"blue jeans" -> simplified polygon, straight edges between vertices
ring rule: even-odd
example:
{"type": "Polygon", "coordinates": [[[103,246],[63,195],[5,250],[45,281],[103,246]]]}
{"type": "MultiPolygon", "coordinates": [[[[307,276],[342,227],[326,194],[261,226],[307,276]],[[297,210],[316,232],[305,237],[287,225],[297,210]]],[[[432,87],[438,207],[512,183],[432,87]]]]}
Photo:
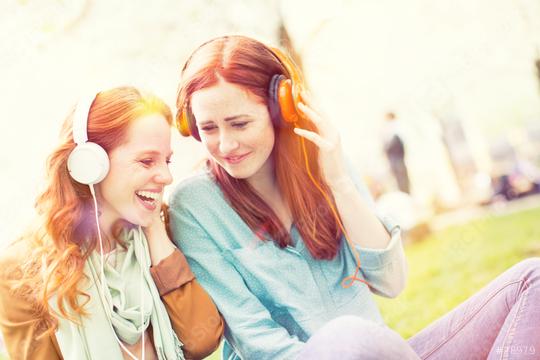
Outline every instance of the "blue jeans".
{"type": "MultiPolygon", "coordinates": [[[[523,359],[527,360],[540,359],[540,258],[531,258],[516,264],[459,306],[406,341],[391,329],[355,316],[345,316],[334,319],[317,331],[308,341],[298,359],[337,359],[341,360],[364,359],[514,359],[523,359]]],[[[450,283],[447,288],[452,292],[452,287],[450,283]]]]}

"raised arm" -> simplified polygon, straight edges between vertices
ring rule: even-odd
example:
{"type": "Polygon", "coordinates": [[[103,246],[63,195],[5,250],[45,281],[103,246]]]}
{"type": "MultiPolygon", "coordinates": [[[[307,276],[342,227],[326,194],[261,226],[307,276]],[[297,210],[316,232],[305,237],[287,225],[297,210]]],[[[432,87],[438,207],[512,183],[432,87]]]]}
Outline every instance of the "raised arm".
{"type": "Polygon", "coordinates": [[[361,269],[367,281],[372,285],[372,289],[376,293],[384,296],[395,297],[402,291],[405,286],[407,274],[407,266],[401,242],[401,233],[399,227],[383,216],[376,216],[369,193],[358,181],[354,182],[351,172],[347,168],[343,154],[339,134],[336,128],[326,119],[314,110],[312,102],[304,92],[301,101],[298,106],[301,112],[317,126],[318,132],[295,128],[295,133],[316,144],[319,148],[319,163],[336,204],[336,210],[340,217],[348,239],[358,251],[361,259],[361,269]]]}

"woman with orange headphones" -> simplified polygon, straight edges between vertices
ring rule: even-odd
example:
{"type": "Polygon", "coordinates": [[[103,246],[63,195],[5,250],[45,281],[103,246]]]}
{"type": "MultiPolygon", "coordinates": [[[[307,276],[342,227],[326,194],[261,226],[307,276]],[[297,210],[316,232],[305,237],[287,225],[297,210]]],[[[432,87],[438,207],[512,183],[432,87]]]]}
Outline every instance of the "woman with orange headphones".
{"type": "Polygon", "coordinates": [[[311,335],[330,320],[348,314],[355,314],[363,327],[373,325],[396,336],[405,348],[406,342],[382,326],[383,322],[370,292],[392,297],[400,293],[405,284],[406,266],[399,229],[385,218],[382,223],[374,214],[365,189],[357,189],[344,164],[337,132],[313,108],[301,86],[300,75],[280,52],[252,39],[239,36],[215,38],[198,48],[184,66],[177,102],[177,125],[181,132],[202,142],[209,154],[208,169],[201,174],[180,184],[172,197],[170,212],[173,237],[182,249],[201,283],[210,293],[227,322],[224,358],[229,359],[232,354],[248,359],[291,359],[298,356],[311,335]]]}
{"type": "Polygon", "coordinates": [[[172,182],[169,165],[171,155],[170,132],[173,119],[170,109],[162,100],[129,87],[120,87],[93,94],[80,102],[64,123],[59,143],[47,160],[48,182],[35,204],[39,217],[34,228],[2,252],[0,259],[0,327],[11,359],[164,359],[204,358],[218,347],[223,329],[222,320],[212,301],[195,279],[184,257],[171,241],[160,216],[164,188],[172,182]]]}
{"type": "MultiPolygon", "coordinates": [[[[373,298],[373,294],[394,298],[403,290],[406,281],[407,267],[398,226],[385,217],[376,216],[367,191],[351,174],[343,158],[339,135],[335,128],[318,113],[302,87],[302,78],[290,59],[278,50],[244,36],[225,36],[208,41],[195,50],[183,67],[177,99],[177,126],[182,134],[199,140],[208,152],[207,168],[201,173],[182,182],[172,194],[170,211],[172,236],[183,251],[201,284],[213,298],[226,322],[223,359],[413,359],[431,356],[435,358],[466,358],[479,349],[462,344],[473,337],[470,329],[460,333],[452,328],[452,322],[457,316],[460,324],[483,325],[489,319],[504,320],[513,318],[499,298],[497,317],[488,311],[471,320],[462,310],[452,313],[435,327],[419,334],[408,343],[385,325],[373,298]],[[459,349],[448,339],[458,333],[459,349]]],[[[540,297],[540,268],[538,259],[521,263],[492,284],[492,288],[503,288],[507,280],[518,279],[514,284],[534,284],[532,292],[512,292],[516,287],[507,288],[513,313],[521,311],[517,305],[524,298],[540,297]]],[[[537,299],[525,310],[532,320],[515,328],[521,340],[526,339],[540,351],[540,345],[529,325],[540,331],[540,313],[537,299]]],[[[481,306],[481,300],[490,301],[489,292],[483,292],[470,304],[481,306]]],[[[487,355],[494,345],[492,341],[481,349],[487,355]]],[[[493,328],[492,334],[507,334],[500,326],[493,328]]]]}

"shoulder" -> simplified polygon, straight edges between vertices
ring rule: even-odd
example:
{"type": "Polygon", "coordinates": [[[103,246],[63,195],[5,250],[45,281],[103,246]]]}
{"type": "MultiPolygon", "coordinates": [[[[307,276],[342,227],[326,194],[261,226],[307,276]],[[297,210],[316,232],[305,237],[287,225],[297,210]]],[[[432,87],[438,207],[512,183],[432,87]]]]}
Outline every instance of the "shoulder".
{"type": "Polygon", "coordinates": [[[24,265],[31,257],[30,242],[28,238],[20,238],[1,250],[0,261],[0,304],[0,317],[8,316],[4,313],[9,305],[10,312],[20,308],[28,309],[34,309],[35,297],[31,294],[34,292],[25,286],[19,291],[15,290],[16,286],[25,275],[24,265]],[[3,308],[5,305],[6,309],[3,308]]]}
{"type": "Polygon", "coordinates": [[[212,176],[208,171],[204,171],[191,176],[181,181],[174,189],[170,198],[170,207],[176,209],[194,204],[199,204],[213,201],[217,198],[223,197],[221,191],[212,176]]]}
{"type": "Polygon", "coordinates": [[[5,247],[4,246],[0,252],[0,275],[1,279],[5,280],[10,279],[16,279],[20,274],[20,270],[21,266],[26,260],[30,254],[30,248],[28,243],[28,239],[24,238],[19,238],[5,247]]]}
{"type": "Polygon", "coordinates": [[[4,335],[6,347],[10,354],[16,354],[26,358],[57,358],[57,349],[53,347],[56,343],[54,336],[39,337],[54,321],[37,295],[42,282],[31,280],[27,283],[23,267],[28,260],[32,261],[32,237],[22,237],[1,250],[0,261],[0,271],[1,275],[0,286],[0,328],[4,335]]]}

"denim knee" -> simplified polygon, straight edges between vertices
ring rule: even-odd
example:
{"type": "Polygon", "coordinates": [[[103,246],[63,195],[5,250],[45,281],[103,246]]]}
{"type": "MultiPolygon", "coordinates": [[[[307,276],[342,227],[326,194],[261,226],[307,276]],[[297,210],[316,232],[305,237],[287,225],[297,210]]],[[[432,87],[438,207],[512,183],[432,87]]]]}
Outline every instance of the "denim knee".
{"type": "Polygon", "coordinates": [[[408,343],[395,332],[387,327],[371,321],[368,321],[356,316],[341,316],[327,323],[309,339],[305,350],[300,358],[334,359],[338,358],[342,360],[357,359],[419,359],[416,355],[408,343]]]}
{"type": "Polygon", "coordinates": [[[540,257],[532,257],[521,261],[513,266],[516,268],[521,272],[522,272],[525,277],[535,279],[535,281],[540,281],[540,257]]]}
{"type": "MultiPolygon", "coordinates": [[[[351,315],[344,315],[346,316],[341,316],[332,320],[322,327],[322,331],[334,334],[348,340],[357,339],[360,337],[368,336],[374,331],[379,332],[389,330],[385,325],[379,324],[372,321],[366,320],[360,317],[351,315]]],[[[377,338],[372,340],[372,344],[384,339],[377,338]]]]}

